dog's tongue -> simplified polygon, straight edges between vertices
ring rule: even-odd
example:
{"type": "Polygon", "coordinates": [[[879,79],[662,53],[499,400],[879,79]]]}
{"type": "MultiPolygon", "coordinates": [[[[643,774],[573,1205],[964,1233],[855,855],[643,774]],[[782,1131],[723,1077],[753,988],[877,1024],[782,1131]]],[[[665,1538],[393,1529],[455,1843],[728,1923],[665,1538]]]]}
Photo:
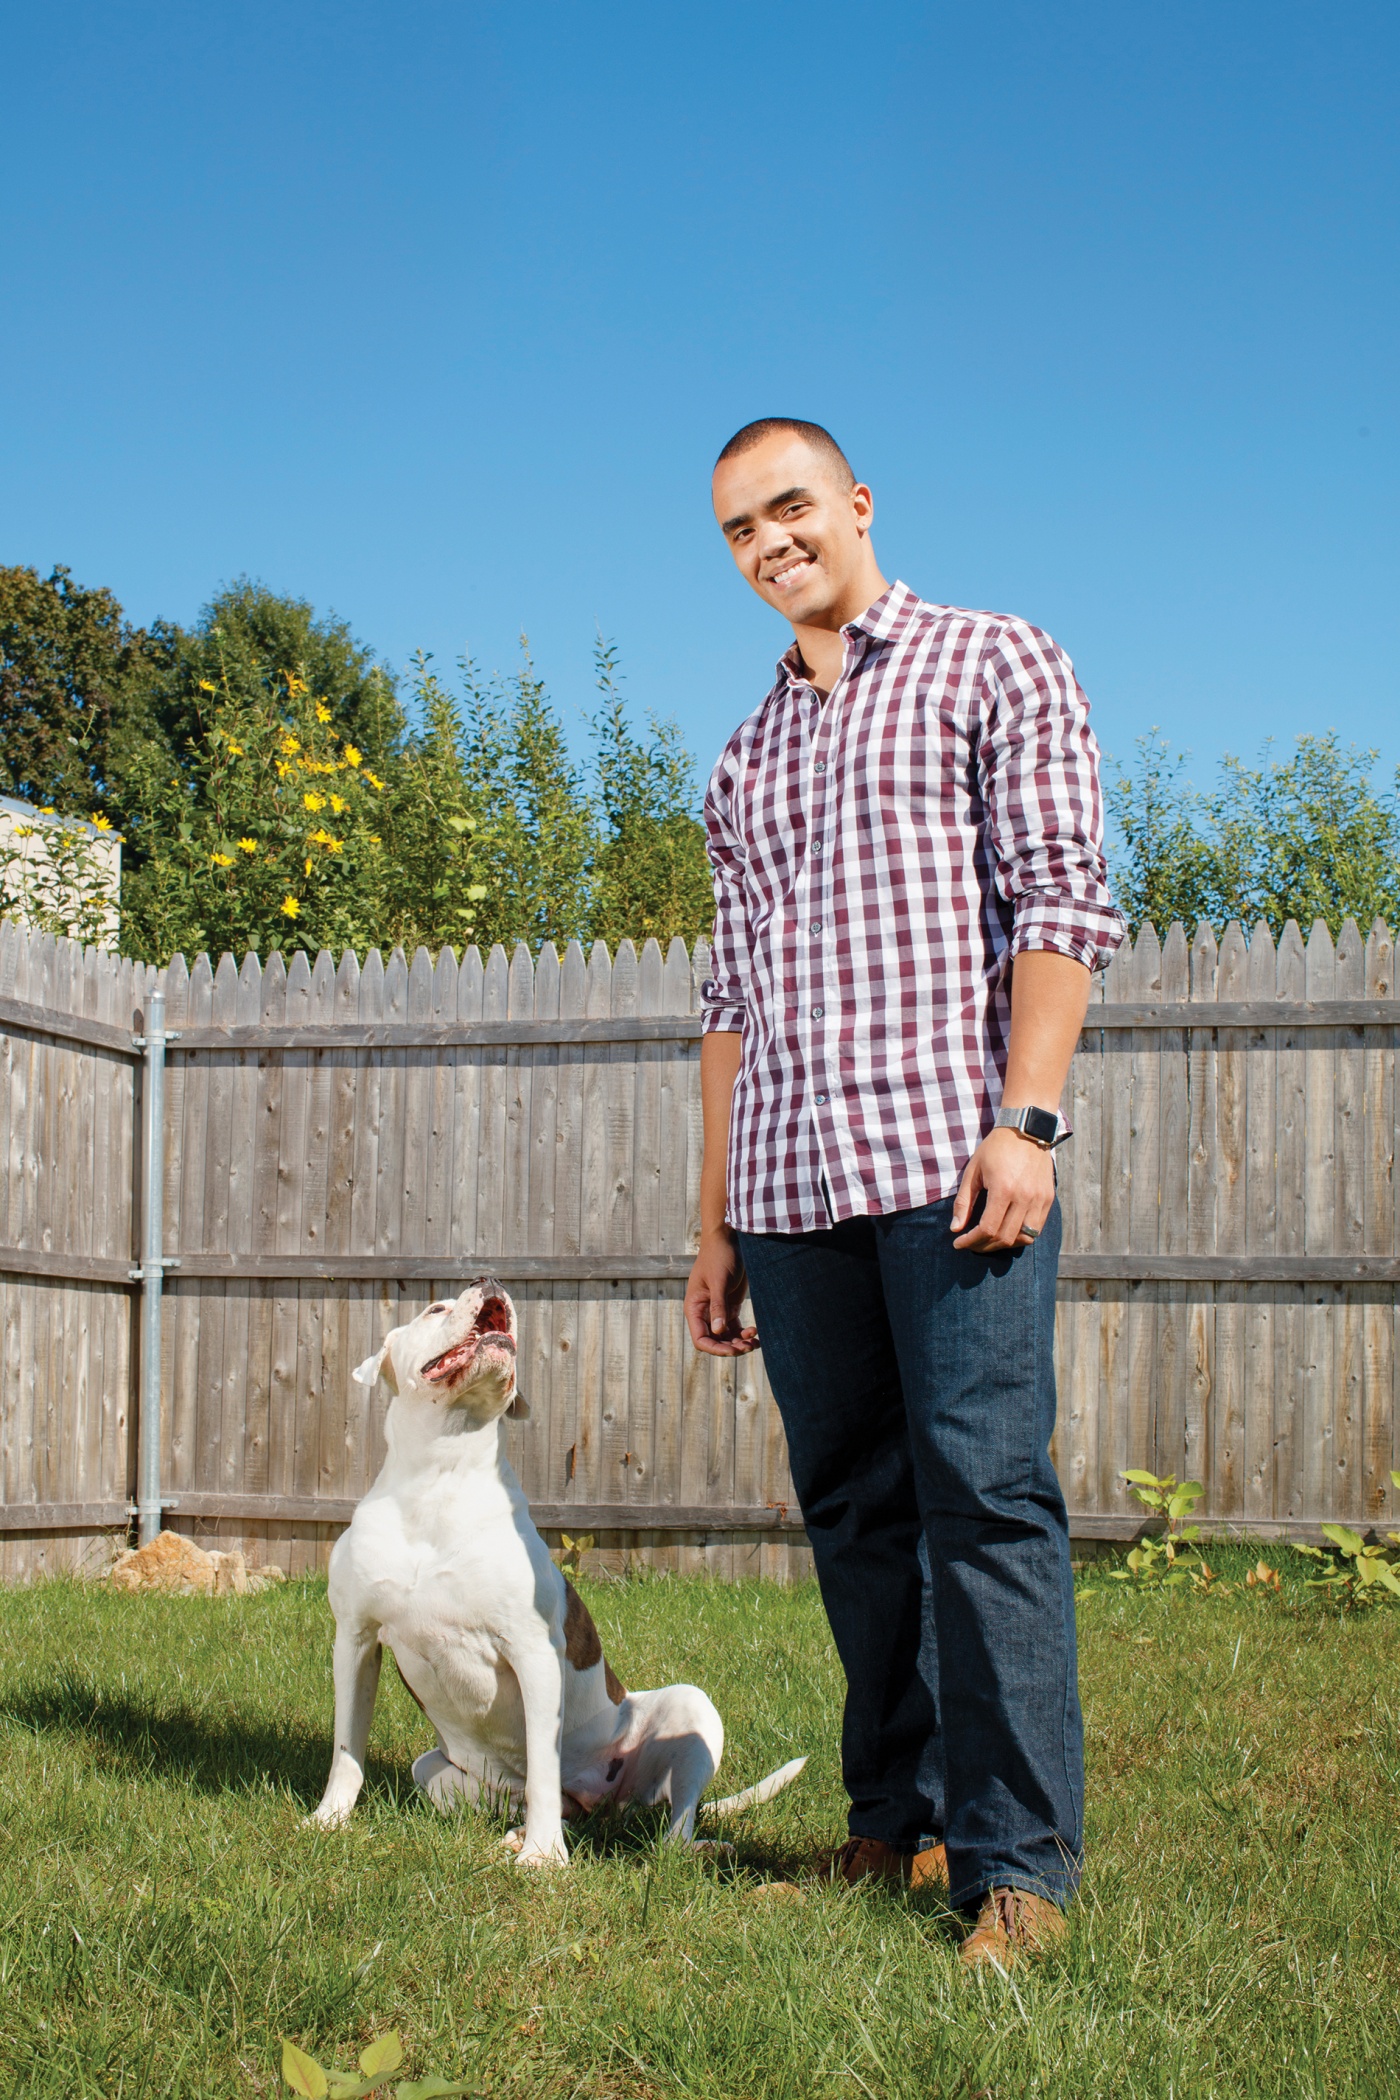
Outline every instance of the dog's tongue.
{"type": "Polygon", "coordinates": [[[444,1382],[450,1380],[468,1367],[480,1349],[500,1348],[513,1357],[516,1345],[507,1328],[490,1325],[483,1327],[479,1322],[469,1335],[437,1358],[424,1365],[421,1374],[428,1382],[444,1382]]]}
{"type": "Polygon", "coordinates": [[[442,1382],[450,1379],[468,1365],[475,1351],[478,1337],[469,1336],[461,1342],[424,1366],[421,1374],[428,1382],[442,1382]]]}

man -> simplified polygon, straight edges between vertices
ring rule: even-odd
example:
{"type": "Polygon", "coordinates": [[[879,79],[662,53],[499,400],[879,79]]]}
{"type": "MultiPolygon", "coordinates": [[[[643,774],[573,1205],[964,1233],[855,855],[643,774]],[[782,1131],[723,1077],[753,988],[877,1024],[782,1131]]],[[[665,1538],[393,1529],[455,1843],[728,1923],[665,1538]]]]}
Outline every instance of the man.
{"type": "Polygon", "coordinates": [[[1105,880],[1096,746],[1069,659],[1025,621],[929,604],[880,574],[871,540],[873,499],[821,426],[777,417],[746,425],[724,448],[713,475],[714,511],[742,575],[794,630],[774,687],[721,754],[705,802],[717,900],[713,977],[704,988],[702,1233],[685,1305],[697,1349],[738,1356],[762,1344],[829,1620],[848,1684],[841,1750],[851,1833],[830,1867],[850,1882],[873,1876],[947,1886],[949,1904],[976,1917],[962,1959],[1005,1964],[1061,1939],[1082,1853],[1082,1745],[1066,1510],[1047,1452],[1055,1413],[1052,1340],[1059,1235],[1053,1145],[1069,1133],[1057,1111],[1091,983],[1123,935],[1105,880]],[[758,1328],[740,1324],[747,1277],[758,1328]]]}

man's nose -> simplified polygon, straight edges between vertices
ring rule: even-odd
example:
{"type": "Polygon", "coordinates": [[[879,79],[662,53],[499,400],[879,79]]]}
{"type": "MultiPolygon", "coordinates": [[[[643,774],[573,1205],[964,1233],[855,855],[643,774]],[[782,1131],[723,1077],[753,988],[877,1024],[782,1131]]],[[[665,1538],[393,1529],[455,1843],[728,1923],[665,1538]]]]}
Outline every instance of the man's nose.
{"type": "Polygon", "coordinates": [[[767,560],[787,552],[792,545],[791,535],[786,527],[776,522],[766,522],[758,527],[757,542],[760,559],[767,560]]]}

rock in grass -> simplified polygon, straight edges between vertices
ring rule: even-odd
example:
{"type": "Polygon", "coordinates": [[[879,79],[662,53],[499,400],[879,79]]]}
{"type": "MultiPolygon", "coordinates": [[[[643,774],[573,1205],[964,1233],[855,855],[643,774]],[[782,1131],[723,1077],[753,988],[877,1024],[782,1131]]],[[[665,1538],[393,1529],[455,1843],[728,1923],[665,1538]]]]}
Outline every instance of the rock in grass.
{"type": "Polygon", "coordinates": [[[129,1591],[151,1590],[187,1594],[215,1594],[218,1572],[214,1557],[183,1535],[163,1529],[154,1540],[138,1549],[125,1551],[114,1564],[107,1578],[113,1587],[129,1591]]]}
{"type": "Polygon", "coordinates": [[[141,1548],[124,1552],[114,1563],[107,1578],[112,1587],[133,1592],[150,1590],[176,1594],[239,1595],[260,1590],[272,1582],[286,1579],[280,1567],[249,1571],[241,1551],[206,1551],[185,1536],[163,1529],[155,1539],[141,1548]]]}

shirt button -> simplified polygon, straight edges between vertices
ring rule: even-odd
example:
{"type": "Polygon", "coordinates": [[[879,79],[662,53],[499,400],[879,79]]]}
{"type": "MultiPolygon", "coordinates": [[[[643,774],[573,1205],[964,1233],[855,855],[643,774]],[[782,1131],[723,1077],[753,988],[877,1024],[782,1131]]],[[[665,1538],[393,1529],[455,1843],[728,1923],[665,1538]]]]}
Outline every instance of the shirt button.
{"type": "Polygon", "coordinates": [[[814,1018],[819,1020],[824,1017],[824,1006],[819,1005],[812,1008],[812,1014],[814,1018]]]}
{"type": "Polygon", "coordinates": [[[823,850],[823,842],[819,837],[813,841],[813,851],[820,854],[823,850]]]}
{"type": "Polygon", "coordinates": [[[820,919],[812,922],[809,931],[814,936],[819,935],[823,928],[823,923],[820,919]]]}
{"type": "Polygon", "coordinates": [[[827,1097],[825,1093],[819,1093],[813,1097],[817,1106],[825,1105],[827,1101],[827,1097]]]}
{"type": "Polygon", "coordinates": [[[819,775],[824,773],[826,769],[826,762],[823,760],[817,760],[814,765],[814,772],[819,775]]]}

